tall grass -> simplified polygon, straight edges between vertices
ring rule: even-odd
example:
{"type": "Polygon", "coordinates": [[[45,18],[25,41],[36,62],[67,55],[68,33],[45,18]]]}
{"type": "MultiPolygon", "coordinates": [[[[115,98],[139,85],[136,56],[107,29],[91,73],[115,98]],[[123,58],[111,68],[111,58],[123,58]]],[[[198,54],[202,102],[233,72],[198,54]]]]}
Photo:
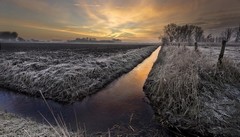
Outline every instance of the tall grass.
{"type": "Polygon", "coordinates": [[[236,123],[240,122],[239,115],[240,117],[239,104],[240,96],[235,96],[240,94],[240,70],[237,64],[225,58],[222,66],[216,66],[217,63],[200,51],[198,52],[183,47],[179,48],[175,47],[164,47],[160,53],[158,60],[149,76],[149,77],[145,85],[145,91],[148,96],[157,116],[158,121],[165,126],[174,128],[180,131],[187,131],[193,135],[222,135],[230,136],[238,135],[235,133],[240,133],[240,128],[236,123]],[[227,105],[225,102],[233,102],[227,105]],[[226,131],[230,129],[235,132],[226,131]],[[221,105],[224,101],[225,106],[221,105]],[[221,100],[225,98],[225,101],[221,100]]]}

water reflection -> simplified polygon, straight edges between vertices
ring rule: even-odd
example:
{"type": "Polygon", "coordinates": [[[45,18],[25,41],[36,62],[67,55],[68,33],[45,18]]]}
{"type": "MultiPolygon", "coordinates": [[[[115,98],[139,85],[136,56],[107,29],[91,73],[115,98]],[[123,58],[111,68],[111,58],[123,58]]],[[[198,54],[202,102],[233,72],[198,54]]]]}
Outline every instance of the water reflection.
{"type": "MultiPolygon", "coordinates": [[[[107,131],[108,128],[113,126],[116,124],[121,124],[128,123],[130,117],[133,112],[136,118],[141,119],[141,123],[146,124],[151,121],[153,114],[151,107],[142,100],[145,96],[143,90],[143,85],[158,55],[160,48],[159,48],[151,54],[152,55],[127,74],[121,77],[113,82],[107,87],[93,96],[86,98],[81,102],[77,102],[73,104],[63,105],[57,103],[52,101],[48,101],[48,103],[53,109],[56,114],[61,114],[67,125],[70,125],[74,130],[76,127],[76,118],[77,122],[85,125],[88,131],[107,131]]],[[[29,117],[37,121],[42,122],[44,121],[40,113],[46,117],[50,121],[48,122],[54,123],[54,120],[49,111],[46,105],[42,99],[30,97],[20,94],[18,94],[1,89],[0,96],[0,109],[13,113],[18,114],[24,117],[29,117]]]]}

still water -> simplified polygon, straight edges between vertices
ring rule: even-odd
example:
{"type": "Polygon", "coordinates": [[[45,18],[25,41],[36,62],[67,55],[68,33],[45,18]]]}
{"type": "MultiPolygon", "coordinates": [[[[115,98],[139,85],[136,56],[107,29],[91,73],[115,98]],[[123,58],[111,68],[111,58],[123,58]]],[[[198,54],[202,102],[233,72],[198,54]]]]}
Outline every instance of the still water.
{"type": "MultiPolygon", "coordinates": [[[[143,86],[146,79],[148,75],[151,70],[153,65],[156,60],[161,47],[159,47],[146,59],[131,71],[117,79],[110,84],[104,89],[93,95],[84,99],[83,101],[65,105],[57,103],[53,101],[49,100],[47,102],[57,116],[61,114],[66,124],[74,130],[76,129],[77,122],[81,125],[85,125],[87,131],[106,131],[110,128],[117,124],[127,124],[131,116],[136,119],[138,125],[145,125],[151,122],[153,115],[153,111],[149,105],[144,101],[145,95],[143,91],[143,86]]],[[[35,98],[9,91],[4,89],[0,89],[0,110],[2,110],[16,114],[21,116],[30,118],[38,122],[47,122],[43,119],[43,115],[51,124],[55,124],[55,121],[46,104],[41,98],[35,98]]]]}

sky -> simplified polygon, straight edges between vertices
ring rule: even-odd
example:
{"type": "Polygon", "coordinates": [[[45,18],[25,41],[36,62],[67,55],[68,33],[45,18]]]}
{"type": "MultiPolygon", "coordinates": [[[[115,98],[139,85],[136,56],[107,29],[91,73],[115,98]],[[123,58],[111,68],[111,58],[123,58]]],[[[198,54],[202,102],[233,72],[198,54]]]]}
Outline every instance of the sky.
{"type": "Polygon", "coordinates": [[[100,39],[108,39],[117,38],[126,41],[156,41],[161,33],[164,26],[170,23],[175,23],[179,25],[190,24],[201,26],[209,33],[217,33],[227,27],[234,27],[240,25],[240,0],[0,0],[0,31],[16,31],[22,37],[28,39],[32,38],[45,40],[58,39],[66,40],[78,37],[94,37],[100,39]]]}

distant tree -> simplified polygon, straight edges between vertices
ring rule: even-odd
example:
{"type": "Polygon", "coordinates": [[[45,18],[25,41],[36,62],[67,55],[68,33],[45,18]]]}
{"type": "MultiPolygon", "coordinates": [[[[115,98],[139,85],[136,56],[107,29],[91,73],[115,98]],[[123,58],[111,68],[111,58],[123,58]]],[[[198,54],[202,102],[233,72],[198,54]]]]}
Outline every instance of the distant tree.
{"type": "Polygon", "coordinates": [[[164,27],[164,33],[166,36],[167,38],[168,36],[169,41],[172,42],[173,42],[173,41],[176,37],[177,33],[176,29],[177,31],[177,25],[173,23],[169,24],[168,25],[164,27]]]}
{"type": "Polygon", "coordinates": [[[0,32],[0,38],[3,39],[9,39],[9,38],[11,34],[11,32],[0,32]]]}
{"type": "Polygon", "coordinates": [[[14,32],[13,33],[12,31],[11,36],[12,39],[16,39],[18,37],[18,33],[14,32]]]}
{"type": "Polygon", "coordinates": [[[17,41],[24,41],[26,40],[20,37],[19,38],[18,36],[17,41]]]}
{"type": "Polygon", "coordinates": [[[192,41],[193,33],[194,35],[194,30],[196,26],[192,25],[191,25],[185,24],[187,25],[180,26],[179,30],[180,29],[179,33],[180,35],[181,42],[191,42],[192,41]]]}
{"type": "Polygon", "coordinates": [[[206,42],[212,42],[213,37],[212,34],[208,34],[206,38],[206,42]]]}
{"type": "Polygon", "coordinates": [[[175,36],[176,42],[180,42],[181,40],[182,26],[177,26],[176,31],[176,35],[175,36]]]}
{"type": "Polygon", "coordinates": [[[185,42],[187,38],[187,33],[188,25],[187,24],[183,26],[180,26],[179,29],[179,34],[180,40],[181,42],[185,42]]]}
{"type": "Polygon", "coordinates": [[[235,37],[236,35],[235,42],[239,42],[240,40],[240,24],[239,27],[236,28],[236,34],[235,37]]]}
{"type": "Polygon", "coordinates": [[[187,25],[180,26],[173,23],[164,26],[163,32],[164,36],[168,38],[169,42],[189,42],[189,43],[193,41],[193,38],[196,41],[201,41],[203,38],[203,29],[201,27],[193,25],[185,24],[187,25]]]}
{"type": "Polygon", "coordinates": [[[194,30],[194,38],[196,42],[200,42],[202,37],[203,37],[204,30],[200,27],[198,26],[196,26],[194,30]]]}
{"type": "Polygon", "coordinates": [[[6,31],[7,32],[0,32],[0,39],[9,40],[16,40],[17,36],[18,38],[18,33],[14,32],[10,32],[6,31]]]}
{"type": "Polygon", "coordinates": [[[195,26],[194,32],[195,44],[195,50],[199,49],[198,48],[198,43],[201,39],[203,36],[204,31],[203,30],[201,27],[195,26]]]}
{"type": "Polygon", "coordinates": [[[169,45],[169,39],[165,36],[166,37],[162,37],[161,39],[163,46],[169,45]]]}
{"type": "Polygon", "coordinates": [[[226,44],[231,38],[234,31],[234,29],[232,28],[227,28],[226,30],[225,28],[225,32],[224,30],[221,35],[222,35],[223,39],[222,42],[222,46],[219,56],[218,60],[218,64],[221,65],[222,63],[222,58],[223,60],[225,50],[226,44]]]}
{"type": "Polygon", "coordinates": [[[232,28],[228,28],[224,30],[221,34],[225,41],[226,39],[227,43],[231,38],[234,31],[234,29],[232,28]]]}
{"type": "Polygon", "coordinates": [[[192,37],[194,33],[196,26],[192,25],[188,25],[187,30],[187,42],[191,43],[190,42],[192,41],[192,37]]]}

